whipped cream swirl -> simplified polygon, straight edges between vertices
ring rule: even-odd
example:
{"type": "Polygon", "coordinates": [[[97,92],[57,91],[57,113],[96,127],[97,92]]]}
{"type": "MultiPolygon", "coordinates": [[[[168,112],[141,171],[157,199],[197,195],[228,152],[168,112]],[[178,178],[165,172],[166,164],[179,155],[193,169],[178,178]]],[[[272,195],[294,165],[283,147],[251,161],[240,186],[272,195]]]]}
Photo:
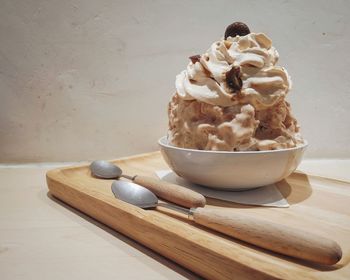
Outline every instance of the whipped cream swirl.
{"type": "Polygon", "coordinates": [[[178,96],[185,100],[196,100],[211,104],[225,107],[240,104],[245,104],[250,103],[257,109],[266,108],[272,106],[287,94],[291,87],[291,81],[287,72],[283,67],[275,66],[279,56],[271,41],[265,34],[259,33],[251,33],[245,36],[229,37],[213,43],[208,51],[202,55],[199,61],[194,63],[190,62],[186,70],[182,71],[176,78],[176,87],[178,96]],[[243,84],[240,92],[234,92],[228,87],[225,74],[233,67],[240,67],[241,77],[243,84]]]}

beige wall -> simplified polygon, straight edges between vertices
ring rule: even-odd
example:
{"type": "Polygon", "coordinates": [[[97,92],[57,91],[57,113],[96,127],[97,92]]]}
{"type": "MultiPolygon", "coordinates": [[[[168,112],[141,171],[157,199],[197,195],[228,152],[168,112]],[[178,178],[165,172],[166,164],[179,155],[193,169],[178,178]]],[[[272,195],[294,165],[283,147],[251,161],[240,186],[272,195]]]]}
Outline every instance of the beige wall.
{"type": "Polygon", "coordinates": [[[83,1],[1,0],[0,16],[0,162],[57,161],[69,161],[116,157],[150,151],[157,149],[156,140],[166,133],[167,122],[166,109],[167,103],[174,90],[174,76],[188,64],[188,56],[206,51],[213,41],[221,37],[227,24],[238,19],[248,23],[252,30],[267,33],[272,39],[280,54],[280,64],[286,67],[293,79],[294,87],[289,97],[295,114],[299,120],[305,136],[310,141],[309,157],[350,157],[350,76],[348,68],[350,64],[349,46],[350,36],[350,1],[139,1],[89,0],[83,1]]]}

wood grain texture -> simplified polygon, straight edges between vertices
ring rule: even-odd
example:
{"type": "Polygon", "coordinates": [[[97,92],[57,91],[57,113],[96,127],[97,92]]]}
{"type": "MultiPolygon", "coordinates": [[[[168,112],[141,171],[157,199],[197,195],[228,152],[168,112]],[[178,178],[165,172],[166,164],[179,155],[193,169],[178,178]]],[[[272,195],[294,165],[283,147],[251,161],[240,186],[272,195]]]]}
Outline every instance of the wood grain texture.
{"type": "Polygon", "coordinates": [[[277,223],[273,223],[268,220],[249,216],[243,214],[235,213],[227,214],[225,210],[218,210],[199,208],[193,211],[193,218],[196,223],[241,240],[272,251],[303,260],[309,261],[324,265],[333,265],[341,259],[342,253],[340,246],[334,241],[328,238],[313,234],[304,230],[289,227],[277,223]]]}
{"type": "MultiPolygon", "coordinates": [[[[314,265],[267,251],[204,228],[186,220],[185,217],[160,207],[156,210],[143,210],[115,199],[110,190],[111,180],[104,180],[93,178],[90,173],[88,166],[80,166],[52,170],[47,173],[47,180],[50,191],[53,195],[81,211],[152,249],[157,252],[202,276],[211,279],[346,279],[350,279],[350,210],[348,206],[350,201],[350,183],[296,173],[278,184],[279,189],[291,205],[288,209],[280,208],[254,207],[235,204],[208,198],[206,208],[211,209],[221,209],[233,214],[238,212],[251,217],[263,218],[278,224],[283,224],[298,229],[302,229],[323,237],[330,237],[340,244],[344,254],[342,260],[336,265],[330,267],[314,265]]],[[[123,158],[115,161],[126,173],[150,176],[155,176],[153,171],[167,168],[158,152],[131,157],[123,158]]]]}
{"type": "Polygon", "coordinates": [[[204,207],[206,203],[205,197],[198,193],[187,188],[177,185],[155,178],[147,176],[141,176],[137,175],[134,179],[134,182],[147,188],[153,192],[159,197],[164,199],[168,201],[188,208],[197,207],[204,207]]]}

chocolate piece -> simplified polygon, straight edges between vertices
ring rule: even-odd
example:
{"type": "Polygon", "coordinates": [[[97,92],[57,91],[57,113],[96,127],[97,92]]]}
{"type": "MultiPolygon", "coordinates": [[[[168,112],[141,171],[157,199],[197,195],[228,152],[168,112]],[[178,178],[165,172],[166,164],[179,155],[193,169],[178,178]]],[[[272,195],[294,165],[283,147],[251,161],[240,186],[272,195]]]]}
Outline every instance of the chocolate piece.
{"type": "Polygon", "coordinates": [[[234,37],[238,35],[240,36],[244,36],[250,33],[250,31],[247,25],[241,22],[234,22],[226,28],[225,34],[224,36],[226,40],[229,36],[234,37]]]}
{"type": "Polygon", "coordinates": [[[197,62],[199,62],[201,57],[200,55],[193,55],[195,56],[190,56],[189,58],[192,62],[194,64],[197,62]]]}
{"type": "Polygon", "coordinates": [[[239,67],[232,67],[231,70],[227,71],[225,75],[226,77],[226,82],[229,88],[233,90],[233,92],[237,92],[241,90],[242,86],[242,79],[239,77],[241,76],[240,69],[239,67]]]}

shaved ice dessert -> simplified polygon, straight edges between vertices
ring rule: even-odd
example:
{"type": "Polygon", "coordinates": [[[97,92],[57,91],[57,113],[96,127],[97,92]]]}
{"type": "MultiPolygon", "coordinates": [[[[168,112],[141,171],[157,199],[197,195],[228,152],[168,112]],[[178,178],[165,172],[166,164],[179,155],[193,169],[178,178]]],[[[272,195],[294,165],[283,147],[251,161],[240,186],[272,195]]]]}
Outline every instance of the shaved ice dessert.
{"type": "Polygon", "coordinates": [[[270,39],[264,33],[251,33],[249,29],[244,23],[236,22],[227,27],[224,38],[213,43],[204,54],[191,56],[187,69],[181,72],[176,78],[176,92],[172,97],[168,107],[169,126],[168,133],[168,143],[177,147],[203,150],[226,151],[251,151],[283,149],[296,147],[304,144],[297,121],[292,115],[290,104],[284,99],[291,88],[291,80],[285,68],[277,65],[279,56],[270,39]]]}

